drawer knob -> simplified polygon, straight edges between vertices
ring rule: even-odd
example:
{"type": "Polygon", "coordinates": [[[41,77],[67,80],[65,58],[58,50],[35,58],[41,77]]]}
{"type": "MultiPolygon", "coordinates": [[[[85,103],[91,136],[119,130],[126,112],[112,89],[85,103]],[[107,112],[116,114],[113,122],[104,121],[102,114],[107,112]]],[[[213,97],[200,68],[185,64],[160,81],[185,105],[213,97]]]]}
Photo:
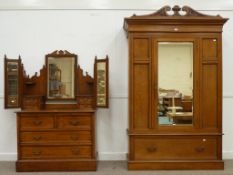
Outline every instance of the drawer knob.
{"type": "Polygon", "coordinates": [[[38,120],[34,120],[33,123],[35,126],[38,126],[42,124],[42,121],[38,120]]]}
{"type": "Polygon", "coordinates": [[[39,150],[34,150],[33,149],[32,154],[38,156],[39,154],[40,156],[42,152],[39,150]]]}
{"type": "Polygon", "coordinates": [[[70,125],[75,126],[79,125],[80,122],[76,120],[72,120],[68,123],[70,123],[70,125]]]}
{"type": "Polygon", "coordinates": [[[79,138],[79,136],[77,135],[71,135],[71,139],[74,140],[78,140],[79,138]]]}
{"type": "Polygon", "coordinates": [[[33,136],[33,139],[36,140],[41,140],[42,136],[33,136]]]}
{"type": "Polygon", "coordinates": [[[79,155],[80,154],[80,150],[78,149],[73,149],[72,152],[73,155],[79,155]]]}
{"type": "Polygon", "coordinates": [[[156,147],[152,145],[152,146],[147,147],[147,151],[150,152],[156,152],[157,150],[157,148],[156,147]]]}
{"type": "Polygon", "coordinates": [[[194,149],[196,150],[196,152],[200,153],[204,151],[206,149],[203,147],[198,147],[194,149]]]}

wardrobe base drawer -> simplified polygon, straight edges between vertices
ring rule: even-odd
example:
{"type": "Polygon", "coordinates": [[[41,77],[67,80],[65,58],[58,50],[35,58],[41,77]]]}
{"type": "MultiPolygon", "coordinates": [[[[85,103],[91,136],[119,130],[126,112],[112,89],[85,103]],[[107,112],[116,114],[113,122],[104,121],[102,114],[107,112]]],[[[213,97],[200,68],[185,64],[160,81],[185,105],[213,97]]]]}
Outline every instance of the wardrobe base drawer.
{"type": "Polygon", "coordinates": [[[131,156],[130,160],[218,160],[218,150],[219,141],[218,137],[214,136],[145,136],[139,137],[141,136],[137,136],[133,138],[132,137],[130,154],[131,156]]]}

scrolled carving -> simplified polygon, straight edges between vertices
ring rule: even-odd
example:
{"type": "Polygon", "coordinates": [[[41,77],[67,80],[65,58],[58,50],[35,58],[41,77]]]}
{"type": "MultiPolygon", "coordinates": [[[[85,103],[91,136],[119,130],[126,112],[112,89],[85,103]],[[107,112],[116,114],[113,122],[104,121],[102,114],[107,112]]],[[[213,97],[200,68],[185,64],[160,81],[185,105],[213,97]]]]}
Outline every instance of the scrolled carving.
{"type": "Polygon", "coordinates": [[[171,7],[167,5],[168,6],[165,6],[161,8],[157,11],[153,13],[148,15],[149,16],[168,16],[168,13],[167,12],[171,10],[171,7]]]}
{"type": "Polygon", "coordinates": [[[184,6],[181,8],[183,9],[181,10],[186,12],[185,16],[203,16],[201,17],[205,16],[209,16],[211,15],[206,15],[199,12],[195,10],[188,6],[184,6]]]}

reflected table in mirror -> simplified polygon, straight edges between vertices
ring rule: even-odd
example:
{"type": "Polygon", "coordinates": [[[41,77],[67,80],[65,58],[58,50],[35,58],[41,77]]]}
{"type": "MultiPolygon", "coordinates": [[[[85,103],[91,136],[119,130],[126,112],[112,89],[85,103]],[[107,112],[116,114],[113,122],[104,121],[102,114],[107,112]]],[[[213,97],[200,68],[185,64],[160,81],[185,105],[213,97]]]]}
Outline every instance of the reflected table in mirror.
{"type": "Polygon", "coordinates": [[[167,116],[170,118],[168,119],[173,121],[173,124],[191,124],[192,122],[193,113],[191,112],[174,112],[176,113],[171,112],[167,112],[167,116]]]}

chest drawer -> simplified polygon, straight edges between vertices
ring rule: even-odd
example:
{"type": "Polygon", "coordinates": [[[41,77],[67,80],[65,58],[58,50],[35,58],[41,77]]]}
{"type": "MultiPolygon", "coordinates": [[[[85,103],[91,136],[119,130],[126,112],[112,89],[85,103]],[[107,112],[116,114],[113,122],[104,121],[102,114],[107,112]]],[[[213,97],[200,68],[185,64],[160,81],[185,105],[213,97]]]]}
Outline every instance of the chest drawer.
{"type": "Polygon", "coordinates": [[[196,160],[205,159],[212,160],[217,159],[217,138],[213,137],[198,137],[192,136],[183,138],[182,135],[180,138],[179,136],[175,137],[156,137],[150,136],[152,137],[148,137],[140,138],[141,137],[134,138],[134,156],[135,160],[196,160]]]}
{"type": "Polygon", "coordinates": [[[57,131],[57,132],[52,131],[50,132],[21,132],[20,135],[20,143],[47,143],[66,142],[82,142],[91,143],[91,132],[89,131],[72,131],[68,132],[65,131],[61,132],[57,131]]]}
{"type": "Polygon", "coordinates": [[[46,129],[50,129],[54,128],[54,120],[53,116],[47,115],[21,115],[19,118],[19,124],[20,130],[31,130],[46,129]]]}
{"type": "Polygon", "coordinates": [[[66,159],[85,158],[91,158],[91,146],[21,146],[20,150],[21,152],[21,158],[24,159],[66,159]]]}
{"type": "Polygon", "coordinates": [[[71,116],[63,116],[57,117],[58,127],[60,129],[82,129],[80,128],[90,129],[91,127],[91,117],[89,116],[84,116],[75,115],[71,116]]]}

